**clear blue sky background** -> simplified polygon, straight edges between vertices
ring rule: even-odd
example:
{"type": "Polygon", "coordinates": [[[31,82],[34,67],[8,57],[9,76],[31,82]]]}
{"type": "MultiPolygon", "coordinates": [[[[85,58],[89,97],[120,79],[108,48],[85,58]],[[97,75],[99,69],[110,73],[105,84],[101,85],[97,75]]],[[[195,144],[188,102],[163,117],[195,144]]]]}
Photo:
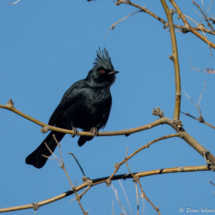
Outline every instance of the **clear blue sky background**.
{"type": "MultiPolygon", "coordinates": [[[[0,60],[1,77],[0,82],[0,104],[6,104],[11,97],[17,109],[47,124],[51,114],[59,102],[64,92],[75,82],[86,77],[88,71],[92,68],[98,47],[105,47],[109,52],[115,69],[119,71],[116,82],[111,89],[113,100],[113,107],[105,131],[112,131],[136,127],[155,121],[157,117],[151,114],[153,108],[160,106],[167,117],[173,118],[175,88],[174,83],[174,71],[173,64],[168,57],[172,52],[169,32],[163,29],[163,25],[159,22],[145,13],[139,13],[121,22],[104,38],[110,26],[114,23],[138,9],[127,5],[116,6],[111,0],[107,1],[101,0],[91,2],[83,1],[58,1],[54,0],[40,1],[28,1],[22,0],[15,5],[9,6],[5,0],[1,0],[0,5],[0,60]]],[[[70,185],[65,175],[56,161],[49,160],[44,168],[38,170],[25,164],[25,157],[35,149],[47,135],[41,134],[39,126],[9,111],[0,109],[1,150],[0,155],[1,162],[0,169],[1,174],[0,193],[0,208],[27,204],[47,199],[60,194],[70,189],[70,185]]],[[[84,169],[87,176],[93,179],[110,175],[114,170],[114,164],[124,159],[127,146],[129,154],[156,138],[176,132],[165,124],[152,129],[128,136],[109,137],[98,137],[80,148],[77,144],[78,137],[73,139],[68,134],[62,141],[62,151],[65,164],[72,181],[78,185],[82,183],[80,170],[74,160],[68,152],[74,153],[84,169]]],[[[214,172],[195,172],[160,175],[142,178],[141,183],[146,194],[156,206],[160,206],[161,214],[179,214],[179,207],[198,209],[205,208],[214,209],[214,193],[215,187],[208,183],[209,178],[215,182],[214,172]]],[[[176,33],[178,43],[182,88],[197,103],[206,78],[207,82],[200,106],[204,118],[211,124],[215,124],[214,101],[215,90],[214,85],[215,75],[196,72],[191,69],[189,58],[191,58],[194,67],[202,69],[207,68],[215,68],[214,60],[215,54],[214,49],[211,58],[208,45],[190,33],[186,34],[176,33]]],[[[141,152],[129,161],[130,169],[134,172],[146,171],[155,169],[184,166],[205,165],[204,159],[185,142],[178,138],[161,141],[141,152]]],[[[121,212],[111,187],[102,184],[91,189],[82,199],[82,203],[85,210],[90,210],[89,214],[112,214],[112,201],[114,201],[114,214],[120,214],[121,212]]],[[[215,136],[214,130],[188,117],[181,115],[181,119],[187,132],[191,134],[197,141],[214,154],[215,150],[214,142],[215,136]]],[[[69,202],[76,197],[71,196],[38,209],[37,214],[65,214],[82,214],[77,201],[69,202]]],[[[131,180],[121,181],[128,196],[134,214],[136,214],[136,197],[134,184],[131,180]]],[[[135,0],[137,4],[144,6],[166,20],[160,1],[145,1],[135,0]]],[[[194,6],[191,1],[177,1],[183,12],[199,23],[200,17],[192,10],[194,6]]],[[[188,112],[198,117],[197,108],[182,94],[182,111],[188,112]]],[[[113,185],[118,191],[119,198],[131,215],[118,181],[114,181],[113,185]]],[[[149,203],[145,201],[145,214],[156,214],[149,203]]],[[[11,212],[11,214],[34,214],[34,210],[29,210],[11,212]]],[[[128,173],[126,166],[122,166],[118,173],[128,173]]],[[[214,14],[215,2],[211,8],[209,15],[214,14]]],[[[175,14],[174,19],[178,24],[182,23],[175,14]]],[[[210,6],[209,1],[205,1],[206,7],[210,6]]],[[[141,200],[140,211],[144,207],[141,200]]],[[[209,39],[214,40],[211,35],[207,35],[209,39]]],[[[55,154],[59,156],[58,150],[55,154]]],[[[200,4],[200,0],[195,1],[200,4]]]]}

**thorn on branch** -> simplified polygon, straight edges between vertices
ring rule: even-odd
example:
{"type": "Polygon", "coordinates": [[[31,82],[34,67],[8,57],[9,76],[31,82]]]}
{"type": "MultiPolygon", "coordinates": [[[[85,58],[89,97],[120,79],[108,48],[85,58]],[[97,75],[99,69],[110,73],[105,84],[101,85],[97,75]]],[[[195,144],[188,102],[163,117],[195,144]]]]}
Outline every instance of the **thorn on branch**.
{"type": "Polygon", "coordinates": [[[177,95],[177,97],[181,98],[181,93],[179,92],[175,95],[177,95]]]}
{"type": "MultiPolygon", "coordinates": [[[[200,115],[198,120],[199,120],[200,123],[204,123],[204,117],[203,119],[202,115],[200,115]]],[[[201,112],[201,111],[200,110],[200,112],[201,112]]]]}
{"type": "Polygon", "coordinates": [[[118,6],[122,4],[123,3],[119,0],[118,0],[114,3],[118,6]]]}
{"type": "Polygon", "coordinates": [[[139,196],[145,199],[146,199],[146,197],[144,193],[141,193],[139,196]]]}
{"type": "Polygon", "coordinates": [[[32,203],[33,207],[33,209],[35,212],[36,215],[36,211],[39,209],[39,205],[36,201],[36,203],[32,203]]]}
{"type": "Polygon", "coordinates": [[[120,165],[117,163],[115,163],[114,166],[114,168],[119,168],[120,165]]]}
{"type": "Polygon", "coordinates": [[[155,110],[153,107],[152,113],[153,115],[157,116],[161,117],[160,118],[164,116],[164,111],[162,111],[161,112],[160,107],[157,107],[155,110]]]}
{"type": "Polygon", "coordinates": [[[184,131],[182,122],[180,121],[182,120],[172,120],[173,124],[174,125],[178,127],[180,131],[184,131]]]}
{"type": "Polygon", "coordinates": [[[171,15],[172,15],[176,12],[175,9],[171,9],[169,10],[171,15]]]}
{"type": "Polygon", "coordinates": [[[158,206],[157,208],[156,206],[156,211],[159,212],[159,208],[161,206],[158,206]]]}
{"type": "Polygon", "coordinates": [[[62,161],[60,161],[60,168],[64,169],[65,167],[64,162],[62,161]]]}
{"type": "Polygon", "coordinates": [[[211,153],[207,150],[206,150],[203,152],[204,158],[207,164],[212,165],[214,163],[212,162],[211,161],[207,159],[207,156],[211,153]]]}
{"type": "Polygon", "coordinates": [[[91,186],[93,183],[94,182],[91,180],[89,180],[91,179],[85,176],[83,177],[82,178],[83,182],[86,183],[86,184],[91,186]]]}
{"type": "Polygon", "coordinates": [[[74,186],[70,189],[74,192],[76,192],[76,186],[74,186]]]}
{"type": "Polygon", "coordinates": [[[47,127],[42,127],[40,131],[44,134],[45,133],[49,131],[50,129],[47,127]]]}
{"type": "Polygon", "coordinates": [[[173,54],[169,56],[169,59],[173,61],[174,63],[175,57],[173,54]]]}
{"type": "Polygon", "coordinates": [[[208,165],[208,167],[211,171],[215,171],[215,166],[213,165],[208,165]]]}
{"type": "MultiPolygon", "coordinates": [[[[181,133],[177,133],[180,135],[177,137],[183,138],[183,133],[179,132],[181,133]]],[[[181,127],[181,131],[184,131],[183,127],[182,129],[181,127]]],[[[180,130],[180,129],[179,128],[179,130],[180,130]]]]}
{"type": "Polygon", "coordinates": [[[198,25],[198,27],[204,29],[205,27],[205,25],[204,24],[200,22],[198,25]]]}
{"type": "Polygon", "coordinates": [[[213,24],[215,24],[215,18],[213,17],[214,18],[209,17],[209,20],[212,21],[213,24]]]}
{"type": "Polygon", "coordinates": [[[215,186],[215,185],[209,178],[209,182],[207,183],[210,183],[215,186]]]}
{"type": "Polygon", "coordinates": [[[107,180],[106,181],[106,186],[110,186],[111,184],[111,180],[109,179],[107,180]]]}
{"type": "Polygon", "coordinates": [[[168,28],[169,24],[166,22],[163,27],[164,29],[168,28]]]}
{"type": "Polygon", "coordinates": [[[9,100],[6,105],[7,107],[14,108],[14,103],[11,98],[10,100],[9,98],[9,100]]]}
{"type": "Polygon", "coordinates": [[[89,180],[89,178],[85,176],[82,177],[83,182],[85,182],[89,180]]]}
{"type": "Polygon", "coordinates": [[[181,14],[178,14],[177,20],[178,18],[178,21],[181,17],[181,14]]]}
{"type": "Polygon", "coordinates": [[[180,167],[178,168],[180,172],[183,172],[184,171],[184,167],[180,167]]]}
{"type": "Polygon", "coordinates": [[[132,180],[134,182],[138,182],[139,181],[139,177],[138,176],[134,176],[132,180]]]}
{"type": "Polygon", "coordinates": [[[184,34],[189,32],[190,30],[189,26],[186,24],[181,28],[182,33],[184,33],[184,34]]]}

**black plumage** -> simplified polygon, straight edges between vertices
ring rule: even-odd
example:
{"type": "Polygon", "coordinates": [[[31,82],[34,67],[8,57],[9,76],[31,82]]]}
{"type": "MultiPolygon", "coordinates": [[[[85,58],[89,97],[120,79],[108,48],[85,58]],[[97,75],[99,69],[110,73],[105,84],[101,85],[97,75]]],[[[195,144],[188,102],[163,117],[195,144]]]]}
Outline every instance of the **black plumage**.
{"type": "MultiPolygon", "coordinates": [[[[60,103],[55,110],[51,116],[48,124],[54,126],[67,129],[72,129],[76,132],[76,128],[80,128],[84,131],[89,131],[93,128],[94,131],[98,130],[104,127],[107,123],[111,108],[112,100],[110,90],[110,86],[114,83],[116,76],[117,71],[115,71],[108,53],[105,49],[102,52],[100,49],[98,50],[93,69],[89,71],[89,72],[86,78],[75,83],[66,91],[62,98],[60,103]]],[[[45,139],[36,150],[29,155],[26,159],[26,163],[32,165],[37,168],[42,168],[45,164],[48,159],[42,156],[43,155],[50,156],[51,154],[44,143],[45,141],[53,153],[57,145],[52,135],[54,134],[59,143],[64,136],[64,133],[56,132],[52,131],[45,139]]],[[[80,136],[77,144],[81,147],[84,143],[93,139],[93,137],[85,136],[80,136]]]]}

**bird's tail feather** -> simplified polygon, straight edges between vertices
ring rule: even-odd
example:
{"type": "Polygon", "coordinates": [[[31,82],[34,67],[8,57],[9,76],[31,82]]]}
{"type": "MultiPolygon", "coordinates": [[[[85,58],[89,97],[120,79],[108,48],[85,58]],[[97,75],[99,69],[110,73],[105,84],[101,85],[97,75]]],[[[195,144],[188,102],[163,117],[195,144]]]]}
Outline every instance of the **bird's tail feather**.
{"type": "Polygon", "coordinates": [[[55,132],[52,131],[44,140],[35,151],[34,150],[31,154],[26,157],[26,161],[25,159],[26,164],[32,165],[37,168],[42,168],[45,164],[48,158],[47,158],[41,155],[45,155],[49,157],[51,154],[51,153],[48,149],[44,143],[45,141],[46,143],[52,152],[54,152],[55,148],[56,148],[57,144],[53,137],[53,134],[55,134],[55,136],[58,142],[60,142],[63,137],[64,137],[65,133],[55,132]]]}
{"type": "Polygon", "coordinates": [[[87,141],[89,141],[93,139],[93,137],[89,136],[80,136],[79,140],[78,141],[78,145],[80,146],[84,145],[87,141]]]}

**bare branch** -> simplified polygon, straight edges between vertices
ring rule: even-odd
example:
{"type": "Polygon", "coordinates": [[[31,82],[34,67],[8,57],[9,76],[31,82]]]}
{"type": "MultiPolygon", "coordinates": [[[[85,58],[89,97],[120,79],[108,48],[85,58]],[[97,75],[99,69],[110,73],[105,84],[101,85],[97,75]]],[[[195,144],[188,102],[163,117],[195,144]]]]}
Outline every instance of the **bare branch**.
{"type": "MultiPolygon", "coordinates": [[[[211,169],[207,166],[209,165],[204,165],[200,166],[196,166],[180,167],[171,168],[161,169],[154,170],[136,173],[133,173],[133,175],[140,177],[144,177],[148,176],[164,174],[171,173],[191,172],[200,171],[208,171],[211,169]]],[[[64,198],[73,194],[74,194],[74,191],[70,190],[68,191],[63,193],[57,196],[53,197],[49,199],[38,202],[39,207],[46,205],[64,198]]],[[[12,207],[4,208],[0,208],[0,213],[6,212],[13,211],[28,209],[33,208],[33,203],[25,205],[12,207]]],[[[103,183],[106,183],[106,181],[109,177],[110,176],[106,177],[95,179],[92,180],[92,186],[103,183]]],[[[122,175],[117,175],[112,178],[112,180],[126,179],[133,178],[130,174],[120,174],[122,175]]],[[[76,191],[79,191],[83,189],[88,186],[86,183],[84,183],[76,187],[76,191]]]]}
{"type": "MultiPolygon", "coordinates": [[[[145,130],[150,129],[163,123],[162,120],[163,119],[159,119],[154,122],[150,123],[146,125],[141,126],[134,128],[121,130],[121,131],[100,132],[98,132],[97,136],[110,136],[123,135],[127,135],[127,136],[133,133],[139,132],[145,130]]],[[[46,129],[48,128],[50,130],[65,133],[70,134],[74,134],[74,131],[72,130],[64,129],[48,125],[25,114],[15,108],[11,106],[5,105],[1,105],[0,103],[0,108],[6,109],[11,111],[29,120],[34,123],[46,128],[46,129]]],[[[85,132],[81,131],[78,133],[82,136],[92,136],[94,135],[90,132],[85,132]]]]}
{"type": "Polygon", "coordinates": [[[137,13],[142,11],[143,10],[138,10],[140,11],[137,11],[133,13],[130,14],[122,19],[118,21],[112,25],[111,26],[108,30],[108,32],[107,32],[105,37],[103,38],[106,39],[108,34],[110,30],[114,30],[114,29],[116,25],[117,24],[122,21],[131,16],[137,13]]]}
{"type": "Polygon", "coordinates": [[[124,188],[120,180],[118,180],[118,181],[123,192],[125,197],[130,210],[132,215],[133,215],[133,212],[130,204],[127,196],[124,188]]]}
{"type": "MultiPolygon", "coordinates": [[[[128,136],[130,134],[149,129],[161,124],[168,124],[178,132],[183,130],[183,133],[181,133],[182,138],[198,152],[203,156],[204,156],[204,152],[207,151],[204,147],[200,144],[182,128],[180,120],[172,120],[164,116],[154,122],[150,123],[146,125],[130,129],[118,131],[106,132],[98,132],[98,136],[109,136],[120,135],[124,135],[128,136]]],[[[4,105],[0,105],[0,108],[8,109],[9,110],[33,122],[44,127],[48,127],[50,130],[71,134],[73,134],[73,131],[65,129],[63,129],[52,126],[47,125],[25,114],[18,110],[13,107],[9,107],[4,105]]],[[[93,134],[89,132],[80,132],[79,131],[80,135],[89,136],[93,136],[93,134]]],[[[215,163],[215,157],[210,153],[208,157],[210,157],[208,159],[213,163],[215,163]]]]}
{"type": "Polygon", "coordinates": [[[209,42],[206,38],[196,31],[196,29],[190,26],[190,25],[186,19],[184,15],[174,0],[169,0],[174,7],[176,9],[177,13],[184,23],[184,24],[188,26],[189,30],[190,31],[195,35],[201,39],[203,41],[209,44],[209,46],[210,46],[215,49],[215,44],[210,41],[209,42]]]}
{"type": "Polygon", "coordinates": [[[208,123],[204,120],[202,122],[202,119],[198,118],[195,117],[186,112],[186,113],[181,111],[182,114],[183,112],[183,114],[192,118],[200,122],[205,124],[214,129],[215,129],[215,126],[212,125],[208,123]]]}
{"type": "Polygon", "coordinates": [[[173,63],[174,61],[175,79],[175,104],[173,120],[179,120],[180,116],[181,97],[181,87],[180,74],[179,63],[177,45],[175,33],[174,26],[173,22],[172,15],[165,0],[161,0],[162,5],[165,11],[168,21],[170,32],[171,39],[172,45],[172,50],[174,58],[173,63]]]}
{"type": "Polygon", "coordinates": [[[126,163],[128,159],[129,160],[130,159],[139,152],[144,149],[147,148],[154,143],[159,141],[162,140],[174,137],[176,137],[180,136],[180,133],[176,133],[176,134],[167,135],[156,139],[143,146],[134,152],[129,156],[128,157],[126,156],[124,160],[117,164],[115,164],[115,169],[111,176],[107,179],[107,183],[109,183],[112,179],[122,164],[126,163]]]}

